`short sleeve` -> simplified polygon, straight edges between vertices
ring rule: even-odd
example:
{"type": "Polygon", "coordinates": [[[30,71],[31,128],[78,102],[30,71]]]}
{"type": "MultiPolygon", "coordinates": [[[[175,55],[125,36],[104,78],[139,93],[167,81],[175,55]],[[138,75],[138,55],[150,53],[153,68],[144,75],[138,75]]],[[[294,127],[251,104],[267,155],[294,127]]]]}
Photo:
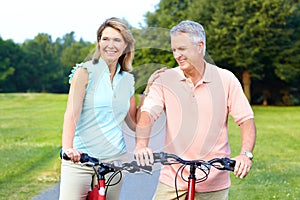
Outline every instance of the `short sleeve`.
{"type": "Polygon", "coordinates": [[[130,94],[132,97],[135,93],[135,86],[134,88],[135,84],[135,80],[133,75],[131,73],[130,75],[130,94]]]}
{"type": "Polygon", "coordinates": [[[158,77],[153,84],[150,89],[148,96],[145,98],[144,103],[141,108],[141,111],[145,111],[149,113],[153,118],[155,120],[160,116],[164,108],[164,104],[165,102],[163,97],[164,95],[163,90],[163,86],[162,82],[161,77],[158,77]]]}
{"type": "Polygon", "coordinates": [[[73,78],[75,73],[79,66],[80,67],[84,66],[83,63],[79,63],[81,64],[77,64],[73,67],[69,76],[69,84],[71,84],[73,78]]]}
{"type": "Polygon", "coordinates": [[[230,115],[232,116],[235,122],[239,125],[243,122],[249,119],[254,118],[254,114],[250,104],[247,99],[244,93],[241,85],[237,78],[232,74],[231,75],[231,79],[229,86],[229,105],[228,103],[229,111],[230,115]]]}

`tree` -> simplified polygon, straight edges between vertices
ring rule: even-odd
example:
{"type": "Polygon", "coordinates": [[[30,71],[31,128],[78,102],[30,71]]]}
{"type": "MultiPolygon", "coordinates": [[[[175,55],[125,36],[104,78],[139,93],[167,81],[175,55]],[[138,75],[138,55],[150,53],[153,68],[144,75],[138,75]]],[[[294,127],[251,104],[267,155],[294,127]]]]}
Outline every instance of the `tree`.
{"type": "Polygon", "coordinates": [[[147,12],[146,16],[146,20],[148,27],[156,27],[169,28],[169,29],[181,21],[187,19],[188,13],[187,14],[187,9],[189,8],[191,0],[161,0],[157,7],[157,8],[154,13],[148,12],[147,12]]]}
{"type": "Polygon", "coordinates": [[[78,41],[80,42],[75,42],[65,48],[62,53],[60,58],[61,64],[61,69],[65,72],[63,72],[65,76],[64,79],[64,85],[68,86],[68,74],[70,74],[72,67],[74,67],[76,63],[80,63],[85,61],[87,59],[93,55],[90,54],[92,54],[95,47],[95,44],[91,44],[90,42],[85,42],[82,40],[78,41]]]}
{"type": "Polygon", "coordinates": [[[299,27],[294,26],[299,20],[299,5],[292,0],[259,0],[249,1],[245,0],[213,1],[204,0],[200,1],[193,1],[189,9],[189,17],[203,24],[206,30],[208,51],[218,65],[230,69],[242,79],[242,74],[248,72],[254,82],[261,82],[264,89],[260,88],[258,90],[254,88],[255,92],[252,96],[256,93],[261,93],[257,96],[263,96],[263,90],[270,90],[269,93],[274,94],[273,97],[278,99],[276,91],[283,87],[285,79],[294,80],[289,71],[294,75],[299,76],[299,72],[296,66],[299,61],[299,42],[294,43],[299,39],[299,27]],[[288,60],[286,55],[293,56],[294,60],[288,60]],[[267,83],[272,81],[272,85],[267,83]]]}
{"type": "Polygon", "coordinates": [[[14,92],[18,90],[17,86],[18,84],[14,79],[16,75],[17,66],[23,64],[24,62],[24,55],[19,45],[15,44],[12,40],[2,40],[2,38],[0,38],[0,92],[14,92]]]}
{"type": "Polygon", "coordinates": [[[51,37],[47,34],[39,34],[32,40],[28,40],[23,43],[22,48],[27,55],[27,60],[28,66],[25,70],[20,68],[19,72],[19,76],[22,80],[26,79],[31,84],[27,86],[29,91],[41,92],[50,91],[53,83],[60,80],[61,76],[57,76],[55,73],[59,72],[59,59],[55,57],[53,45],[51,37]]]}
{"type": "Polygon", "coordinates": [[[70,46],[66,47],[63,51],[61,55],[61,61],[62,65],[69,68],[73,66],[75,66],[76,63],[83,62],[87,57],[91,57],[91,55],[95,47],[95,44],[92,44],[88,42],[80,41],[79,42],[75,42],[70,46]]]}
{"type": "Polygon", "coordinates": [[[0,81],[1,81],[5,80],[8,76],[13,75],[13,74],[15,70],[11,65],[11,61],[9,57],[8,59],[8,55],[14,53],[16,47],[15,46],[12,42],[13,41],[4,41],[0,36],[0,70],[1,68],[0,75],[0,81]]]}
{"type": "Polygon", "coordinates": [[[142,28],[141,30],[134,29],[132,31],[134,35],[136,42],[134,65],[134,69],[133,72],[136,78],[136,82],[137,94],[143,91],[148,79],[153,72],[158,69],[164,66],[171,67],[176,67],[176,62],[173,57],[170,46],[170,39],[169,34],[170,28],[186,17],[186,12],[185,12],[188,7],[188,2],[183,0],[161,0],[157,7],[156,11],[154,13],[146,12],[146,20],[147,26],[142,28]]]}

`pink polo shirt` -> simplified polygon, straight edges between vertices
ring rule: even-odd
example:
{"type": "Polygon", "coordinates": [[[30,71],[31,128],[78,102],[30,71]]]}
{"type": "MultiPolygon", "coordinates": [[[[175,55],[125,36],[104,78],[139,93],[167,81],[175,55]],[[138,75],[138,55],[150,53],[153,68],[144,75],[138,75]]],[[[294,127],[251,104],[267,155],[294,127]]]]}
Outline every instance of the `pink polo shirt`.
{"type": "MultiPolygon", "coordinates": [[[[163,111],[165,111],[166,117],[166,135],[164,144],[166,152],[175,154],[187,160],[209,160],[216,157],[230,157],[230,150],[228,142],[228,114],[230,114],[238,125],[247,120],[254,117],[253,112],[249,103],[243,92],[241,85],[237,78],[229,71],[207,63],[203,78],[194,86],[190,79],[187,79],[179,67],[170,69],[162,73],[152,86],[148,95],[141,109],[150,113],[152,117],[156,120],[163,111]]],[[[196,185],[196,192],[202,192],[215,191],[224,189],[230,187],[230,177],[228,171],[221,171],[211,168],[209,176],[207,180],[196,185]]],[[[174,187],[176,173],[180,165],[162,166],[159,180],[163,183],[168,185],[174,187]]],[[[179,177],[177,179],[177,189],[187,190],[187,183],[179,177]]],[[[189,172],[189,167],[185,168],[184,173],[187,181],[189,172]]],[[[199,169],[196,178],[203,177],[199,169]]]]}

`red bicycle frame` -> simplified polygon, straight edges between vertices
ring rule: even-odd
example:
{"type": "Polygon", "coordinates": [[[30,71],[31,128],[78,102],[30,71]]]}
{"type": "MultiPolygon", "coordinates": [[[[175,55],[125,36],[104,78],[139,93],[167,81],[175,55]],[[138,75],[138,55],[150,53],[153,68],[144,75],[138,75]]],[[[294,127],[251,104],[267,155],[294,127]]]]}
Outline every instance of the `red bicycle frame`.
{"type": "Polygon", "coordinates": [[[98,180],[98,185],[95,185],[93,189],[94,190],[92,190],[88,193],[87,200],[106,200],[106,189],[105,180],[106,179],[102,178],[98,180]]]}
{"type": "Polygon", "coordinates": [[[105,175],[111,172],[114,172],[115,170],[113,168],[104,166],[100,166],[102,167],[99,167],[96,174],[97,174],[98,185],[95,185],[92,190],[88,193],[87,200],[106,200],[106,190],[105,175]]]}
{"type": "Polygon", "coordinates": [[[186,200],[194,200],[195,190],[196,178],[195,173],[196,167],[194,165],[190,165],[190,174],[188,178],[188,191],[186,200]]]}

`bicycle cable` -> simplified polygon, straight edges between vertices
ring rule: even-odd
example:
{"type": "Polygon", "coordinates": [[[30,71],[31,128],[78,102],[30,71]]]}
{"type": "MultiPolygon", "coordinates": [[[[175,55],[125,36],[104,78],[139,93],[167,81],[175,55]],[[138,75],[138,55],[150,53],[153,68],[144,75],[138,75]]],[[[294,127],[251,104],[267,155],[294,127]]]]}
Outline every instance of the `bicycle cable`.
{"type": "MultiPolygon", "coordinates": [[[[181,173],[180,175],[183,181],[187,182],[189,181],[185,178],[183,172],[184,174],[184,169],[188,166],[192,165],[190,164],[182,164],[178,169],[176,172],[175,179],[175,186],[176,196],[177,200],[179,200],[179,196],[178,192],[177,181],[180,171],[181,173]]],[[[197,178],[195,181],[195,183],[199,183],[204,181],[207,180],[208,176],[210,172],[210,168],[205,165],[204,164],[205,168],[205,169],[201,166],[197,166],[196,169],[198,169],[202,171],[204,175],[200,178],[197,178]]]]}
{"type": "Polygon", "coordinates": [[[105,192],[105,196],[106,196],[108,188],[109,187],[116,185],[119,183],[120,183],[121,180],[123,175],[122,174],[121,170],[116,170],[118,171],[113,172],[109,177],[106,183],[104,184],[106,185],[105,192]],[[120,177],[119,178],[115,183],[111,184],[112,180],[119,174],[120,174],[120,177]]]}

